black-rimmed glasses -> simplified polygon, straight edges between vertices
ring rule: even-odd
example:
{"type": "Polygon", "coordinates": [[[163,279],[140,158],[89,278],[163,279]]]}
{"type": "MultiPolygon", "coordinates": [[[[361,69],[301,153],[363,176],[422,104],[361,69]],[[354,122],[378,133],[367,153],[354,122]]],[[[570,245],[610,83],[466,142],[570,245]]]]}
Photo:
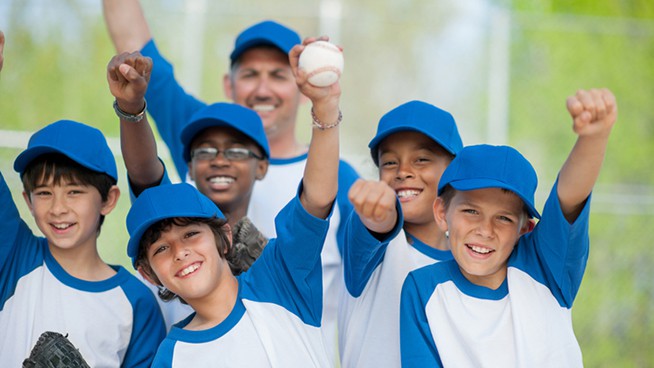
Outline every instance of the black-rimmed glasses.
{"type": "Polygon", "coordinates": [[[200,160],[203,161],[208,160],[212,160],[216,158],[218,154],[222,152],[225,158],[230,161],[242,161],[252,157],[262,161],[263,157],[256,154],[250,150],[245,148],[240,148],[236,147],[232,148],[228,148],[224,150],[219,150],[215,148],[211,147],[202,147],[193,150],[191,155],[192,159],[200,160]]]}

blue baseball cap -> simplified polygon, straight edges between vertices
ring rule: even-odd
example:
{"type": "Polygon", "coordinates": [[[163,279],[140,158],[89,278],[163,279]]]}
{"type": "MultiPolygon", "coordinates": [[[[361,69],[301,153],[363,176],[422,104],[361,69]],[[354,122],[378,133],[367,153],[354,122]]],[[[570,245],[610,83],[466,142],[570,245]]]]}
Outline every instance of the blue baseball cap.
{"type": "Polygon", "coordinates": [[[303,43],[298,33],[291,29],[279,23],[268,20],[253,25],[241,32],[236,39],[234,49],[230,55],[230,59],[232,64],[247,50],[250,48],[263,45],[270,45],[276,47],[286,54],[297,44],[303,43]]]}
{"type": "Polygon", "coordinates": [[[369,146],[373,160],[377,164],[378,148],[383,139],[395,133],[402,131],[416,131],[425,135],[436,142],[451,154],[456,155],[464,147],[454,119],[450,113],[428,103],[415,100],[403,104],[386,113],[379,121],[376,136],[370,141],[369,146]]]}
{"type": "Polygon", "coordinates": [[[188,183],[162,185],[149,188],[142,192],[133,203],[126,217],[126,224],[130,237],[127,248],[127,254],[132,260],[134,267],[139,251],[139,244],[143,235],[149,227],[157,222],[168,218],[183,217],[216,218],[226,219],[219,208],[209,199],[188,183]]]}
{"type": "Polygon", "coordinates": [[[94,171],[106,174],[118,181],[117,167],[114,156],[102,132],[95,128],[81,123],[69,120],[60,120],[46,126],[33,134],[30,138],[27,149],[18,155],[14,163],[14,170],[22,176],[27,166],[40,155],[51,153],[59,153],[64,155],[84,167],[94,171]]]}
{"type": "Polygon", "coordinates": [[[237,104],[231,103],[214,103],[203,108],[195,113],[181,132],[181,138],[183,146],[183,152],[184,158],[187,162],[191,161],[191,144],[195,136],[204,129],[211,127],[219,127],[223,126],[232,128],[242,133],[252,140],[259,146],[266,157],[269,158],[270,154],[269,146],[261,118],[255,111],[237,104]]]}
{"type": "Polygon", "coordinates": [[[438,188],[438,195],[442,194],[443,189],[449,184],[456,190],[463,191],[491,188],[502,188],[512,191],[522,199],[528,209],[529,216],[540,219],[540,215],[534,205],[534,197],[538,182],[536,171],[525,157],[512,147],[487,145],[474,145],[463,148],[446,169],[441,177],[438,188]]]}

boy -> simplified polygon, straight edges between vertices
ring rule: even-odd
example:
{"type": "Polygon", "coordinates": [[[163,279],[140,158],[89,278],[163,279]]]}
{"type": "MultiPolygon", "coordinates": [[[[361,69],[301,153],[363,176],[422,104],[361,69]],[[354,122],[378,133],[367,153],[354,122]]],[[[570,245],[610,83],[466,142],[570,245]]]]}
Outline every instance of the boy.
{"type": "Polygon", "coordinates": [[[343,367],[396,367],[400,365],[399,337],[399,304],[402,283],[409,272],[425,265],[452,258],[444,236],[436,226],[432,212],[432,204],[436,197],[436,186],[443,171],[463,146],[453,117],[447,112],[421,101],[410,101],[390,111],[381,118],[376,135],[369,144],[373,160],[379,168],[380,181],[357,181],[352,187],[349,195],[356,212],[348,220],[344,256],[345,281],[347,289],[339,314],[339,340],[343,367]]]}
{"type": "MultiPolygon", "coordinates": [[[[245,219],[255,181],[260,180],[265,176],[268,166],[269,150],[261,119],[254,111],[236,104],[218,103],[201,108],[194,114],[181,132],[180,142],[184,148],[183,155],[188,164],[190,181],[219,207],[236,235],[245,233],[245,229],[258,230],[245,219]]],[[[121,54],[113,57],[107,66],[107,78],[111,92],[116,99],[114,107],[120,119],[121,149],[127,170],[131,193],[137,197],[143,190],[153,186],[170,183],[165,167],[157,156],[157,148],[153,132],[144,113],[145,95],[152,67],[152,60],[135,52],[121,54]]],[[[193,311],[176,300],[170,303],[162,303],[158,298],[168,329],[193,311]]],[[[266,243],[266,239],[261,236],[256,238],[259,242],[245,242],[241,253],[246,264],[251,264],[266,243]]],[[[234,241],[240,249],[243,242],[235,237],[234,241]]],[[[159,296],[154,284],[146,283],[159,296]]]]}
{"type": "MultiPolygon", "coordinates": [[[[253,191],[248,212],[248,216],[261,232],[269,238],[276,237],[274,221],[277,214],[295,196],[295,189],[301,180],[307,160],[307,146],[296,136],[299,108],[307,99],[297,87],[287,54],[294,45],[301,43],[301,38],[296,31],[275,21],[267,20],[246,27],[235,39],[234,46],[229,56],[229,69],[224,75],[222,82],[224,94],[235,103],[255,110],[261,116],[270,148],[270,167],[264,179],[257,182],[253,191]]],[[[206,103],[186,91],[176,78],[173,65],[161,54],[151,33],[143,11],[138,0],[103,0],[103,12],[109,33],[117,52],[132,52],[138,50],[144,55],[153,58],[152,80],[147,90],[148,110],[169,150],[178,173],[182,179],[186,178],[188,169],[179,137],[186,121],[206,103]]],[[[338,173],[339,185],[337,204],[331,218],[330,230],[322,257],[324,278],[325,326],[332,345],[336,345],[336,315],[343,287],[342,272],[342,242],[345,220],[353,208],[347,198],[348,189],[359,176],[351,165],[341,159],[338,173]]]]}
{"type": "Polygon", "coordinates": [[[33,134],[26,149],[15,159],[14,168],[20,174],[24,187],[23,196],[44,238],[35,236],[20,218],[4,179],[0,173],[0,233],[3,237],[0,255],[0,350],[3,366],[19,367],[43,332],[52,331],[67,335],[91,367],[149,367],[157,347],[165,334],[163,319],[152,293],[123,267],[104,264],[98,253],[97,240],[104,217],[114,209],[119,197],[115,160],[102,133],[96,129],[74,121],[62,120],[49,125],[33,134]]]}
{"type": "Polygon", "coordinates": [[[612,92],[605,90],[579,91],[566,102],[578,139],[561,170],[546,203],[541,217],[534,206],[534,194],[537,184],[536,172],[525,158],[511,147],[481,145],[464,148],[445,171],[438,186],[439,196],[434,205],[434,215],[440,229],[447,232],[454,259],[417,270],[410,274],[403,286],[401,308],[401,343],[402,363],[404,367],[442,366],[537,367],[579,367],[583,365],[581,352],[572,329],[571,308],[582,279],[589,251],[588,227],[590,195],[600,171],[611,129],[617,117],[617,106],[612,92]],[[530,218],[541,218],[536,227],[530,218]]]}
{"type": "Polygon", "coordinates": [[[150,281],[162,285],[172,293],[184,299],[197,312],[174,327],[158,351],[154,366],[215,366],[327,367],[331,364],[320,328],[322,316],[322,277],[320,257],[337,191],[338,153],[340,114],[338,104],[340,89],[338,83],[328,87],[318,88],[307,84],[305,73],[297,71],[297,60],[304,46],[298,44],[289,54],[300,89],[313,101],[314,125],[305,174],[296,196],[276,218],[278,238],[271,240],[259,258],[246,273],[234,277],[230,264],[231,258],[229,226],[222,225],[220,212],[214,204],[186,184],[161,186],[148,189],[138,197],[128,215],[127,223],[131,238],[128,245],[128,252],[139,272],[150,281]]]}

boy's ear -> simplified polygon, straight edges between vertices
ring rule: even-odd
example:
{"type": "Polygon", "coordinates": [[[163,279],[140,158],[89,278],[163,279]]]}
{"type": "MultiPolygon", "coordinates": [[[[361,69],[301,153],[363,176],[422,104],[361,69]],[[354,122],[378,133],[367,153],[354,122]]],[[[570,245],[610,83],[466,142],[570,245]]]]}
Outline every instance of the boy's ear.
{"type": "Polygon", "coordinates": [[[534,229],[535,225],[535,221],[532,219],[530,218],[526,220],[520,232],[520,235],[523,235],[530,232],[534,229]]]}
{"type": "Polygon", "coordinates": [[[31,195],[24,191],[23,190],[22,194],[25,201],[29,209],[29,210],[33,217],[34,216],[34,212],[32,203],[31,202],[31,195]]]}
{"type": "Polygon", "coordinates": [[[446,218],[446,207],[444,201],[439,197],[437,197],[433,205],[433,212],[436,223],[440,230],[444,232],[448,230],[448,226],[446,218]]]}
{"type": "Polygon", "coordinates": [[[225,247],[224,253],[227,254],[233,245],[233,234],[231,226],[227,223],[226,223],[221,227],[224,232],[229,242],[229,246],[225,247]]]}
{"type": "Polygon", "coordinates": [[[116,206],[120,195],[120,190],[117,185],[113,185],[110,189],[108,193],[107,200],[102,204],[101,214],[105,216],[109,214],[116,206]]]}
{"type": "Polygon", "coordinates": [[[256,180],[261,180],[266,176],[269,166],[269,160],[265,159],[266,160],[257,160],[257,165],[256,172],[255,176],[256,180]]]}

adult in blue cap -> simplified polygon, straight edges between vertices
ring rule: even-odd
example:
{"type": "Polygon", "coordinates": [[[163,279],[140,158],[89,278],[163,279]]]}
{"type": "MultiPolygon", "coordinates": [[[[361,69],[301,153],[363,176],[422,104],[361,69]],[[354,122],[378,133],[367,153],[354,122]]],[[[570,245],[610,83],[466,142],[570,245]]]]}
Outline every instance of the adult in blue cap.
{"type": "MultiPolygon", "coordinates": [[[[233,50],[230,54],[230,68],[223,78],[223,87],[226,95],[235,103],[255,110],[262,119],[270,149],[270,165],[266,177],[257,184],[252,195],[248,216],[267,237],[275,237],[274,217],[294,195],[294,187],[301,179],[307,158],[307,148],[295,135],[298,109],[306,99],[297,87],[289,64],[288,53],[293,45],[301,43],[300,34],[287,26],[272,20],[264,20],[248,27],[235,38],[233,50]]],[[[147,110],[153,118],[159,132],[169,149],[181,179],[187,177],[188,166],[184,158],[184,147],[179,137],[186,121],[207,103],[184,91],[175,78],[173,67],[160,53],[153,39],[143,12],[137,0],[103,0],[105,20],[112,40],[118,52],[132,52],[138,50],[144,55],[152,58],[154,63],[150,84],[146,94],[147,110]]],[[[324,252],[323,267],[325,275],[326,319],[332,327],[326,341],[335,342],[336,314],[342,287],[340,241],[344,223],[341,219],[351,212],[351,205],[347,198],[347,192],[352,184],[359,176],[351,165],[341,160],[339,171],[339,192],[335,215],[331,219],[332,224],[324,252]]],[[[140,114],[146,106],[144,102],[123,111],[134,114],[140,114]]]]}

